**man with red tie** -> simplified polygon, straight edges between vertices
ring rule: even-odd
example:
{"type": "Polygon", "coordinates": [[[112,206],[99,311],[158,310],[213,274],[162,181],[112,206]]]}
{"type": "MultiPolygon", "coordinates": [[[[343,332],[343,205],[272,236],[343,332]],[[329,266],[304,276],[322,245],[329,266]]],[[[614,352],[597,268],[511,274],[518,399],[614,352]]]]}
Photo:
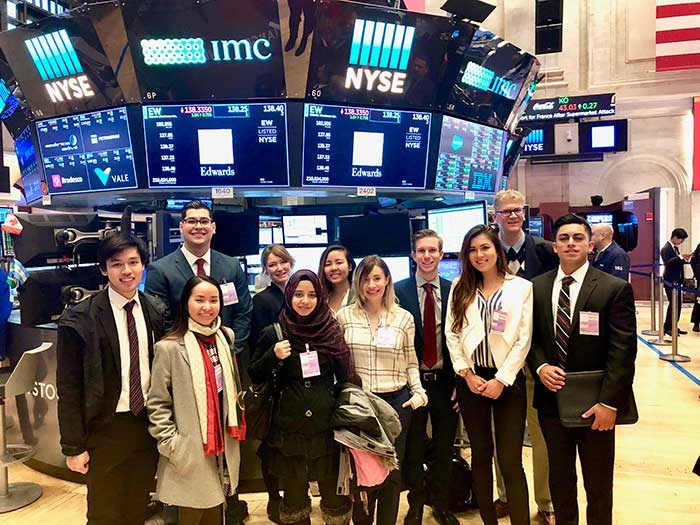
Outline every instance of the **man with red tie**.
{"type": "Polygon", "coordinates": [[[137,291],[148,256],[145,244],[139,239],[130,235],[115,234],[104,239],[98,247],[98,260],[101,271],[108,278],[109,287],[64,311],[58,323],[57,367],[58,413],[62,449],[69,469],[87,476],[87,525],[142,525],[145,520],[150,491],[154,488],[158,453],[155,440],[149,435],[145,401],[149,386],[154,343],[164,334],[165,304],[137,291]]]}
{"type": "Polygon", "coordinates": [[[423,464],[425,460],[427,420],[430,415],[432,427],[432,438],[435,449],[435,462],[433,470],[432,485],[438,489],[431,492],[434,519],[441,525],[458,525],[458,519],[448,510],[448,499],[453,447],[458,418],[458,414],[453,409],[453,394],[455,386],[455,375],[445,340],[445,319],[451,282],[438,276],[438,265],[443,256],[443,241],[434,230],[425,229],[414,234],[412,257],[416,264],[416,275],[395,284],[395,292],[401,306],[413,315],[416,328],[414,344],[420,367],[421,382],[428,395],[428,406],[416,409],[412,415],[408,432],[406,454],[401,468],[404,472],[404,479],[409,489],[409,510],[404,525],[421,525],[425,500],[423,464]]]}

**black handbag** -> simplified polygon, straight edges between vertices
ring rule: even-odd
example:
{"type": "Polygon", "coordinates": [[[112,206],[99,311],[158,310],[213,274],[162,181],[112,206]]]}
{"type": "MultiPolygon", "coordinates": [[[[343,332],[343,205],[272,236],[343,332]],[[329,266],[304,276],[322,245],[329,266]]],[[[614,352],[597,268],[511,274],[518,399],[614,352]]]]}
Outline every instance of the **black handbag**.
{"type": "MultiPolygon", "coordinates": [[[[261,383],[253,384],[246,389],[243,398],[243,402],[245,410],[246,426],[246,431],[249,436],[259,440],[264,440],[268,434],[273,413],[276,394],[276,369],[274,369],[270,380],[261,383]]],[[[283,335],[279,323],[274,323],[274,327],[279,341],[283,340],[283,335]]]]}

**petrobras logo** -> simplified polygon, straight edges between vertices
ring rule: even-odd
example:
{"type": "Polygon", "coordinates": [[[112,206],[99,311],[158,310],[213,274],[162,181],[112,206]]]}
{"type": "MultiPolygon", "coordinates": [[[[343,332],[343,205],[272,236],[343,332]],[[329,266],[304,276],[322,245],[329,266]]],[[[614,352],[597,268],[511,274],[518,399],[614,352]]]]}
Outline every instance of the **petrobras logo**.
{"type": "Polygon", "coordinates": [[[496,75],[494,71],[473,62],[469,62],[466,67],[461,80],[462,83],[480,90],[491,92],[509,99],[514,100],[518,94],[518,88],[517,84],[496,75]]]}
{"type": "Polygon", "coordinates": [[[345,88],[350,89],[373,91],[388,92],[400,94],[404,92],[404,86],[412,48],[415,34],[415,27],[361,19],[355,21],[346,77],[345,88]]]}
{"type": "Polygon", "coordinates": [[[144,62],[148,66],[192,66],[206,64],[210,58],[213,62],[264,61],[269,60],[272,56],[271,48],[272,44],[267,38],[258,38],[252,41],[247,39],[235,40],[211,40],[208,47],[204,39],[198,37],[188,38],[148,39],[141,40],[140,44],[144,62]]]}
{"type": "Polygon", "coordinates": [[[25,45],[34,65],[45,84],[48,95],[53,103],[66,102],[74,99],[89,98],[95,95],[94,90],[79,61],[74,47],[66,30],[60,30],[26,40],[25,45]]]}

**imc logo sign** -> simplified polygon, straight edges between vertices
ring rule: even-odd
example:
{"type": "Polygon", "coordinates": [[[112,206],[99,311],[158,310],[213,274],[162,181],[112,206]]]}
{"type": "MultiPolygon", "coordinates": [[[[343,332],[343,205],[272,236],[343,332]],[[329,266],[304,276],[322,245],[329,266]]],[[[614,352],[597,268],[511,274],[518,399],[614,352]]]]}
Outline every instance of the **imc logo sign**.
{"type": "Polygon", "coordinates": [[[500,96],[513,100],[518,96],[518,87],[516,83],[507,80],[501,77],[497,76],[495,72],[491,70],[473,62],[469,62],[465,70],[461,80],[462,83],[480,90],[494,93],[500,96]]]}
{"type": "Polygon", "coordinates": [[[544,152],[544,129],[533,129],[527,136],[525,141],[524,152],[529,153],[544,152]]]}
{"type": "Polygon", "coordinates": [[[95,93],[79,61],[73,45],[64,29],[26,40],[25,45],[38,72],[45,83],[45,87],[52,102],[57,103],[78,99],[94,97],[95,93]]]}
{"type": "Polygon", "coordinates": [[[404,87],[415,31],[415,27],[358,19],[355,21],[345,84],[346,89],[352,88],[358,90],[365,89],[369,91],[377,90],[384,93],[388,92],[399,94],[404,93],[404,87]]]}
{"type": "Polygon", "coordinates": [[[167,39],[145,39],[140,42],[144,63],[149,66],[194,65],[207,63],[209,57],[216,62],[268,60],[272,57],[271,49],[271,42],[265,38],[260,38],[252,42],[248,40],[213,40],[209,42],[209,55],[205,41],[201,38],[171,38],[167,39]]]}

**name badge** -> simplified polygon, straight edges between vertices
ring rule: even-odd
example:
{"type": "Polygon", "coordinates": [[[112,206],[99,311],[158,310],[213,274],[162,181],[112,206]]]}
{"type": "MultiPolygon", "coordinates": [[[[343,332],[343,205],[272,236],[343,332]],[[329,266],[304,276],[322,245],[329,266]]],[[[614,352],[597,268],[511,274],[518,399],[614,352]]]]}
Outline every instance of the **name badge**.
{"type": "Polygon", "coordinates": [[[491,332],[498,334],[504,334],[508,315],[505,311],[500,310],[496,310],[493,315],[491,323],[491,332]]]}
{"type": "Polygon", "coordinates": [[[591,312],[581,311],[579,319],[579,333],[582,335],[599,336],[599,312],[591,312]]]}
{"type": "Polygon", "coordinates": [[[239,301],[236,288],[234,283],[228,282],[220,285],[222,291],[224,306],[228,306],[230,305],[237,304],[239,301]]]}
{"type": "Polygon", "coordinates": [[[395,348],[397,345],[397,333],[393,329],[386,327],[378,327],[377,331],[377,335],[376,346],[382,348],[395,348]]]}
{"type": "Polygon", "coordinates": [[[302,373],[303,378],[315,377],[320,375],[320,366],[318,358],[318,355],[316,351],[308,351],[299,354],[300,358],[302,373]]]}
{"type": "Polygon", "coordinates": [[[215,376],[217,387],[217,391],[220,392],[223,390],[224,386],[223,372],[221,364],[218,364],[214,366],[215,376]]]}

